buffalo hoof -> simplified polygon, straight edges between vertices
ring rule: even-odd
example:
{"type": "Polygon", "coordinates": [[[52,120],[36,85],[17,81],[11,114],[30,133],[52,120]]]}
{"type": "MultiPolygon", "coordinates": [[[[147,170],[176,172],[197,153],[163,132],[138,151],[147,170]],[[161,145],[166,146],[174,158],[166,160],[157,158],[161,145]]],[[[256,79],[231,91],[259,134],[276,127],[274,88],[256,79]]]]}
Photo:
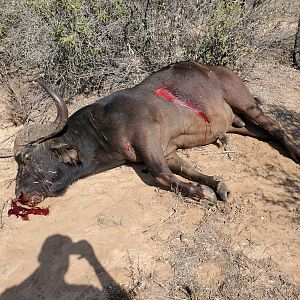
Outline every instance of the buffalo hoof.
{"type": "Polygon", "coordinates": [[[227,200],[230,193],[229,189],[228,188],[224,182],[220,181],[217,186],[216,192],[219,197],[222,201],[226,201],[227,200]]]}
{"type": "Polygon", "coordinates": [[[203,185],[198,184],[196,187],[194,187],[195,192],[194,197],[195,198],[200,202],[204,202],[209,204],[210,205],[214,205],[218,202],[217,197],[214,191],[210,187],[203,185]]]}
{"type": "Polygon", "coordinates": [[[300,150],[295,147],[294,147],[290,149],[289,152],[290,157],[298,164],[300,163],[300,150]]]}

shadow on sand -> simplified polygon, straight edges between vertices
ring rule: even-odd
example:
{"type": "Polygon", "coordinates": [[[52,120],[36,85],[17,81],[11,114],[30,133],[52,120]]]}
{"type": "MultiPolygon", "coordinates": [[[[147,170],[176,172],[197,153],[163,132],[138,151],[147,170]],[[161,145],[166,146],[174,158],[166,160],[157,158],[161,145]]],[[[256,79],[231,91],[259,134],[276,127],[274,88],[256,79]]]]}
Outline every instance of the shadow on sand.
{"type": "Polygon", "coordinates": [[[0,296],[0,300],[27,300],[44,299],[51,300],[57,299],[62,300],[78,299],[82,300],[87,299],[94,300],[129,300],[130,298],[126,293],[113,279],[102,266],[95,255],[93,248],[85,239],[74,244],[69,237],[61,235],[53,235],[45,240],[38,258],[40,265],[31,275],[20,284],[12,287],[4,291],[0,296]],[[91,285],[83,285],[69,284],[65,282],[64,277],[69,267],[69,256],[74,254],[86,259],[95,272],[103,289],[97,288],[91,285]]]}
{"type": "Polygon", "coordinates": [[[285,130],[292,136],[295,141],[299,143],[300,141],[300,113],[293,110],[290,110],[281,106],[277,105],[269,105],[268,108],[269,113],[271,114],[273,118],[280,122],[285,130]]]}

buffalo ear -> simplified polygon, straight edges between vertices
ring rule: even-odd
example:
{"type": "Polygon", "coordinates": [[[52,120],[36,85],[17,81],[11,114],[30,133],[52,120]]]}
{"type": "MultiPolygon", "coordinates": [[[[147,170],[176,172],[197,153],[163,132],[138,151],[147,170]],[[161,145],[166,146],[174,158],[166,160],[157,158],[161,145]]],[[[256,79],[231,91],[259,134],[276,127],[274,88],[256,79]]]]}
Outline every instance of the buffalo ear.
{"type": "Polygon", "coordinates": [[[74,146],[69,145],[64,143],[58,143],[51,146],[51,150],[55,153],[59,160],[61,162],[65,164],[74,165],[80,165],[82,162],[81,156],[79,150],[74,146]]]}

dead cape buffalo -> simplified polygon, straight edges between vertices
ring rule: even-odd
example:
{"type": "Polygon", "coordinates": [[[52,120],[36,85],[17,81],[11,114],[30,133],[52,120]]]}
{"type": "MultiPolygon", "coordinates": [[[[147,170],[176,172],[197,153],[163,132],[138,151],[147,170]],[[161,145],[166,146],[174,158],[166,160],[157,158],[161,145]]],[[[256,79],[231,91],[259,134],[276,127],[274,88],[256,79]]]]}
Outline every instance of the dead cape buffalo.
{"type": "Polygon", "coordinates": [[[229,192],[225,184],[213,176],[203,175],[176,154],[177,148],[189,148],[208,144],[224,137],[227,132],[243,134],[258,138],[267,138],[275,140],[283,146],[288,154],[295,162],[299,162],[300,151],[278,123],[272,120],[263,113],[240,78],[227,68],[222,66],[209,66],[193,62],[179,62],[168,66],[153,74],[137,85],[114,93],[92,104],[82,108],[68,118],[68,111],[64,101],[41,81],[38,81],[54,100],[58,112],[55,121],[49,125],[26,126],[16,137],[14,148],[18,169],[16,184],[16,196],[21,198],[26,205],[34,206],[49,196],[58,196],[64,193],[69,185],[81,178],[119,166],[127,162],[144,162],[157,183],[168,189],[176,188],[183,195],[197,200],[206,199],[206,201],[226,200],[229,192]],[[189,183],[180,180],[174,173],[188,179],[189,183]]]}

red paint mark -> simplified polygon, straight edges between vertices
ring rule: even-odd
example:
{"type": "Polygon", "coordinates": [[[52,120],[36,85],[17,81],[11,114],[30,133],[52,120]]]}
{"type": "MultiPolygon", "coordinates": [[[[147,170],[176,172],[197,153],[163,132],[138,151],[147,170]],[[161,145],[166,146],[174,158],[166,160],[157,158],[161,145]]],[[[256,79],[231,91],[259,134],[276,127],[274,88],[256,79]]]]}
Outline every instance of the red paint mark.
{"type": "Polygon", "coordinates": [[[183,106],[192,110],[201,118],[206,122],[209,122],[208,118],[197,104],[197,103],[192,102],[187,100],[184,100],[179,98],[173,94],[168,90],[162,87],[158,87],[160,88],[156,88],[155,92],[157,96],[163,98],[169,102],[183,106]]]}
{"type": "Polygon", "coordinates": [[[157,96],[161,97],[169,101],[170,102],[175,102],[177,98],[169,91],[167,89],[160,87],[155,90],[157,96]]]}
{"type": "Polygon", "coordinates": [[[130,151],[130,148],[131,146],[129,142],[128,142],[126,143],[125,144],[125,150],[130,151]]]}
{"type": "Polygon", "coordinates": [[[19,201],[24,204],[25,198],[22,194],[19,198],[20,199],[13,199],[11,202],[11,207],[8,212],[8,216],[13,215],[17,216],[15,217],[19,217],[19,216],[25,221],[29,220],[29,216],[30,214],[37,215],[45,215],[45,216],[49,214],[49,208],[41,208],[37,207],[33,208],[26,208],[22,206],[18,206],[17,203],[19,201]]]}

